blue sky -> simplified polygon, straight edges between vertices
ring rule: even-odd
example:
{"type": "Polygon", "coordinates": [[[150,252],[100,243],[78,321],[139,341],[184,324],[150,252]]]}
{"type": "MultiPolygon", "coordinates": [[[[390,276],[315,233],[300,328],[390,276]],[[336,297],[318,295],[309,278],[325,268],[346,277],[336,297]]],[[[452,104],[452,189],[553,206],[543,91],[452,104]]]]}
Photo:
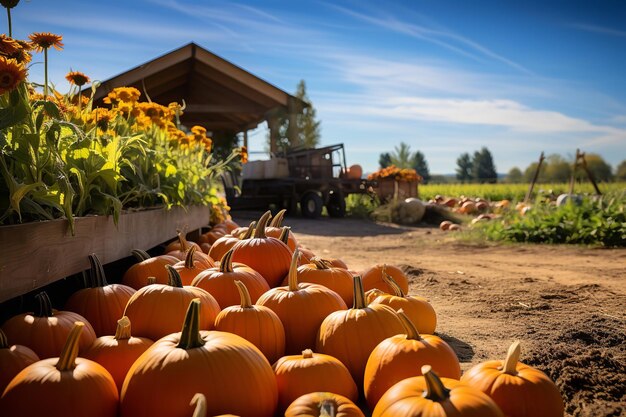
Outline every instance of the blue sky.
{"type": "MultiPolygon", "coordinates": [[[[322,144],[345,143],[348,163],[360,163],[367,172],[376,169],[379,153],[391,150],[402,141],[425,154],[431,173],[453,173],[458,155],[488,146],[499,172],[506,172],[515,165],[523,169],[543,152],[571,157],[577,148],[602,155],[613,167],[626,158],[626,4],[621,0],[506,1],[494,0],[345,1],[252,1],[160,0],[23,0],[13,11],[14,36],[22,38],[35,31],[47,31],[64,35],[65,51],[50,53],[51,78],[63,92],[68,88],[63,76],[70,68],[87,73],[94,79],[104,80],[189,42],[195,42],[292,94],[300,78],[304,80],[322,126],[322,144]]],[[[267,128],[263,125],[251,134],[251,150],[262,150],[267,128]]],[[[31,79],[42,82],[43,65],[37,64],[30,69],[31,79]]]]}

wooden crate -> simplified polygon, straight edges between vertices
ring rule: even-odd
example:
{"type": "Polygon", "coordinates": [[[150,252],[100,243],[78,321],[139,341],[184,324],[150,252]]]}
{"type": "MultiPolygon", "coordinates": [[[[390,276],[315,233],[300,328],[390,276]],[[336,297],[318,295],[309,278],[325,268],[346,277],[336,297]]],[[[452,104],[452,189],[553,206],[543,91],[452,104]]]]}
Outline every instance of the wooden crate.
{"type": "Polygon", "coordinates": [[[394,198],[395,195],[399,199],[404,199],[410,197],[418,197],[418,181],[397,181],[391,177],[377,180],[379,186],[375,189],[378,196],[381,200],[388,201],[394,198]]]}

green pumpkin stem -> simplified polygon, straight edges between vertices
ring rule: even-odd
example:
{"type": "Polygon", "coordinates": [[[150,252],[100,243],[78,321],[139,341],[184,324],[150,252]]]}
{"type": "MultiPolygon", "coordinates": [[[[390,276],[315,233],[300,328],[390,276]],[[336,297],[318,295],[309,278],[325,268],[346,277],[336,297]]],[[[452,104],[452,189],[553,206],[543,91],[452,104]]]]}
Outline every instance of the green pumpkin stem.
{"type": "Polygon", "coordinates": [[[191,246],[187,252],[185,259],[185,268],[190,269],[194,269],[194,258],[197,246],[193,245],[194,246],[191,246]]]}
{"type": "Polygon", "coordinates": [[[241,303],[241,308],[251,308],[253,307],[251,297],[249,292],[247,288],[243,282],[235,279],[234,283],[237,287],[238,291],[240,295],[241,303]]]}
{"type": "Polygon", "coordinates": [[[252,221],[254,222],[251,222],[246,232],[240,238],[240,240],[246,240],[252,238],[257,222],[256,221],[252,221]]]}
{"type": "Polygon", "coordinates": [[[284,220],[284,216],[286,212],[286,209],[282,209],[276,214],[269,224],[270,227],[274,227],[279,228],[282,226],[282,221],[284,220]]]}
{"type": "Polygon", "coordinates": [[[255,228],[254,233],[254,238],[258,238],[262,239],[267,237],[265,231],[265,229],[269,220],[271,216],[271,213],[268,209],[261,217],[258,221],[255,228]]]}
{"type": "Polygon", "coordinates": [[[132,249],[131,254],[140,262],[150,259],[151,257],[146,251],[139,249],[132,249]]]}
{"type": "Polygon", "coordinates": [[[361,276],[355,275],[353,278],[353,294],[354,300],[352,309],[363,309],[367,307],[367,304],[362,282],[361,276]]]}
{"type": "Polygon", "coordinates": [[[391,288],[395,296],[404,298],[406,296],[398,284],[386,271],[386,266],[387,265],[383,264],[381,272],[383,281],[384,282],[391,288]]]}
{"type": "Polygon", "coordinates": [[[521,351],[520,342],[516,341],[511,344],[508,350],[506,358],[504,362],[503,368],[502,372],[511,375],[517,375],[517,363],[518,363],[521,351]]]}
{"type": "Polygon", "coordinates": [[[220,261],[219,271],[222,273],[229,273],[234,271],[232,263],[233,249],[228,250],[223,256],[220,261]]]}
{"type": "Polygon", "coordinates": [[[207,401],[205,396],[201,393],[196,393],[192,399],[190,405],[195,407],[192,417],[207,417],[207,401]]]}
{"type": "Polygon", "coordinates": [[[182,282],[182,280],[177,270],[170,265],[166,265],[166,267],[168,271],[168,285],[172,286],[173,287],[181,288],[183,287],[182,282]]]}
{"type": "Polygon", "coordinates": [[[323,259],[319,257],[315,256],[316,257],[311,258],[311,263],[313,263],[316,267],[316,269],[320,270],[329,269],[329,263],[323,259]]]}
{"type": "Polygon", "coordinates": [[[425,378],[426,384],[426,390],[424,393],[424,397],[432,401],[437,402],[442,402],[446,401],[449,397],[450,390],[445,387],[439,377],[435,374],[430,365],[425,365],[421,367],[422,374],[425,378]]]}
{"type": "Polygon", "coordinates": [[[320,412],[319,416],[322,417],[336,417],[338,409],[337,404],[334,400],[330,399],[326,399],[321,402],[319,406],[320,408],[320,412]]]}
{"type": "Polygon", "coordinates": [[[103,287],[108,285],[105,274],[103,266],[101,262],[95,253],[88,255],[90,264],[90,274],[91,288],[99,287],[103,287]]]}
{"type": "Polygon", "coordinates": [[[313,354],[314,352],[310,349],[304,349],[306,350],[302,351],[302,358],[305,359],[309,359],[313,358],[313,354]]]}
{"type": "Polygon", "coordinates": [[[66,340],[66,341],[59,358],[55,366],[57,370],[61,372],[73,370],[76,366],[76,359],[78,356],[80,336],[84,326],[84,322],[76,321],[66,340]]]}
{"type": "Polygon", "coordinates": [[[9,348],[8,340],[6,335],[0,328],[0,349],[5,349],[9,348]]]}
{"type": "Polygon", "coordinates": [[[396,313],[398,317],[402,323],[406,331],[407,339],[414,340],[420,340],[422,339],[417,329],[409,317],[405,313],[403,309],[399,309],[396,313]]]}
{"type": "Polygon", "coordinates": [[[48,295],[45,291],[43,291],[34,296],[37,301],[37,307],[34,312],[35,317],[52,317],[53,315],[52,306],[51,301],[48,295]]]}
{"type": "Polygon", "coordinates": [[[190,303],[184,321],[179,343],[176,347],[187,350],[203,346],[205,343],[201,336],[199,328],[200,300],[199,298],[195,298],[190,303]]]}
{"type": "Polygon", "coordinates": [[[114,337],[116,340],[125,340],[131,338],[131,322],[127,316],[123,316],[122,318],[117,321],[116,333],[114,337]]]}
{"type": "Polygon", "coordinates": [[[279,240],[283,242],[286,245],[288,245],[290,228],[291,227],[285,226],[283,228],[282,226],[281,232],[279,236],[279,240]]]}
{"type": "Polygon", "coordinates": [[[298,282],[298,274],[297,276],[298,261],[300,254],[299,249],[298,251],[297,247],[293,254],[289,270],[288,277],[288,287],[289,291],[299,291],[298,282]]]}

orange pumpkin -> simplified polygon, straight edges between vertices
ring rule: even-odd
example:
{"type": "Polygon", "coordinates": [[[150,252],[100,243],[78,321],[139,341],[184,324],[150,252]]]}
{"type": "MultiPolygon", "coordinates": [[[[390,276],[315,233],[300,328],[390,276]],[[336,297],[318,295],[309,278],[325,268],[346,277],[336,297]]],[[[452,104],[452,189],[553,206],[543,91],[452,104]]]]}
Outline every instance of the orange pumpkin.
{"type": "Polygon", "coordinates": [[[383,280],[383,272],[389,274],[400,287],[405,294],[409,292],[409,285],[408,278],[401,269],[395,266],[386,264],[378,264],[368,269],[363,273],[362,277],[364,290],[366,291],[377,288],[388,293],[393,294],[393,289],[383,280]]]}
{"type": "Polygon", "coordinates": [[[124,379],[128,371],[137,358],[154,343],[152,340],[141,337],[131,337],[131,321],[125,316],[118,320],[116,331],[114,336],[104,336],[97,338],[84,355],[84,357],[102,365],[111,375],[119,391],[121,390],[124,379]]]}
{"type": "Polygon", "coordinates": [[[54,357],[58,357],[61,352],[69,334],[74,326],[74,322],[79,321],[85,323],[84,329],[80,334],[79,348],[83,353],[93,342],[96,338],[94,330],[84,317],[76,313],[68,311],[53,311],[50,300],[46,292],[41,292],[35,296],[37,307],[33,313],[26,313],[15,316],[6,321],[2,327],[9,343],[27,346],[35,352],[42,359],[54,357]]]}
{"type": "Polygon", "coordinates": [[[191,246],[187,252],[185,260],[177,263],[172,266],[179,273],[183,285],[190,285],[198,274],[203,271],[209,268],[214,267],[214,262],[211,266],[207,266],[207,262],[195,258],[195,256],[197,249],[195,246],[191,246]]]}
{"type": "Polygon", "coordinates": [[[392,290],[391,294],[380,294],[372,300],[372,304],[382,304],[387,305],[396,311],[402,309],[420,333],[430,334],[434,334],[436,328],[437,320],[436,314],[434,309],[426,299],[422,297],[406,295],[393,278],[385,272],[383,272],[383,281],[392,290]]]}
{"type": "Polygon", "coordinates": [[[188,309],[181,332],[169,335],[157,341],[133,364],[124,382],[121,395],[121,417],[165,416],[178,417],[189,416],[189,399],[199,392],[207,398],[207,415],[211,416],[228,413],[246,416],[273,417],[278,398],[276,381],[270,365],[257,348],[251,343],[236,335],[218,331],[199,331],[200,300],[193,300],[188,309]],[[176,395],[171,394],[174,386],[176,395]]]}
{"type": "Polygon", "coordinates": [[[227,235],[223,236],[218,239],[212,244],[208,253],[214,259],[218,260],[222,258],[233,246],[241,240],[249,239],[254,231],[254,226],[257,222],[252,222],[246,233],[241,236],[237,235],[227,235]]]}
{"type": "Polygon", "coordinates": [[[82,289],[72,294],[66,303],[65,309],[77,313],[86,318],[93,328],[97,337],[115,333],[117,319],[123,315],[124,308],[136,290],[128,286],[121,284],[108,284],[105,275],[103,267],[99,259],[94,253],[88,256],[91,265],[90,274],[90,283],[91,287],[82,289]]]}
{"type": "Polygon", "coordinates": [[[241,281],[234,281],[234,285],[239,290],[241,302],[239,306],[230,306],[221,311],[215,320],[215,330],[233,333],[240,336],[254,344],[264,355],[270,363],[273,363],[285,353],[285,333],[283,325],[280,319],[273,311],[266,307],[262,306],[253,305],[251,297],[245,284],[241,281]]]}
{"type": "Polygon", "coordinates": [[[281,234],[285,232],[287,235],[287,241],[285,242],[292,252],[298,247],[298,243],[294,235],[289,228],[285,229],[283,228],[282,224],[286,210],[282,208],[272,219],[267,228],[266,226],[265,232],[267,236],[276,238],[281,240],[281,234]]]}
{"type": "Polygon", "coordinates": [[[136,335],[155,340],[175,332],[183,320],[189,303],[192,299],[200,298],[203,308],[203,313],[200,323],[201,329],[213,329],[215,318],[220,311],[219,305],[212,295],[200,288],[189,286],[184,287],[177,272],[173,267],[168,265],[169,285],[157,284],[149,285],[141,289],[129,300],[124,313],[131,321],[136,335]]]}
{"type": "Polygon", "coordinates": [[[286,410],[289,405],[299,397],[305,394],[313,392],[329,392],[342,395],[352,401],[358,401],[358,389],[347,368],[337,359],[332,356],[316,353],[309,349],[305,349],[300,355],[283,356],[273,366],[274,371],[278,385],[280,411],[286,410]]]}
{"type": "Polygon", "coordinates": [[[380,399],[373,411],[372,417],[504,417],[504,415],[495,403],[486,395],[477,389],[473,388],[453,379],[439,378],[429,365],[424,365],[421,370],[423,376],[413,377],[402,380],[390,388],[380,399]]]}
{"type": "Polygon", "coordinates": [[[349,269],[347,265],[343,260],[336,258],[334,259],[330,259],[328,260],[332,266],[336,267],[337,268],[342,268],[347,270],[349,269]]]}
{"type": "Polygon", "coordinates": [[[177,257],[179,257],[171,253],[173,252],[179,252],[185,254],[188,250],[190,246],[199,246],[195,242],[191,242],[187,241],[185,234],[181,230],[177,230],[177,238],[171,242],[165,247],[164,252],[166,254],[177,257]]]}
{"type": "Polygon", "coordinates": [[[9,345],[6,336],[2,330],[0,330],[0,393],[3,392],[6,387],[13,378],[23,369],[35,362],[39,361],[39,357],[32,350],[25,346],[21,345],[9,345]]]}
{"type": "Polygon", "coordinates": [[[289,272],[288,286],[274,288],[268,291],[259,298],[256,304],[267,307],[274,311],[281,320],[285,328],[286,344],[286,354],[296,354],[315,345],[316,335],[321,323],[330,313],[347,309],[346,304],[337,293],[320,285],[305,283],[298,283],[297,276],[297,265],[299,250],[296,250],[293,255],[289,272]]]}
{"type": "Polygon", "coordinates": [[[401,380],[420,375],[421,366],[428,364],[441,376],[454,379],[460,379],[461,371],[459,361],[455,353],[449,345],[439,337],[432,335],[420,335],[408,316],[400,309],[397,313],[405,328],[405,334],[396,335],[386,339],[379,343],[370,355],[366,365],[364,377],[364,389],[368,407],[373,410],[379,400],[388,389],[401,380]]]}
{"type": "Polygon", "coordinates": [[[328,416],[339,417],[364,417],[363,413],[353,402],[341,395],[325,392],[313,392],[304,395],[296,399],[287,409],[285,413],[285,417],[324,417],[328,416]]]}
{"type": "Polygon", "coordinates": [[[404,326],[393,310],[387,306],[381,305],[366,305],[361,278],[356,275],[353,279],[354,285],[354,303],[351,309],[334,312],[327,316],[320,326],[316,344],[316,351],[336,357],[349,369],[354,380],[359,387],[363,387],[363,376],[368,357],[375,347],[383,340],[394,335],[404,333],[404,326]]]}
{"type": "Polygon", "coordinates": [[[564,413],[564,406],[562,398],[558,389],[548,376],[539,370],[519,362],[520,350],[519,342],[514,342],[510,347],[505,361],[488,361],[477,365],[466,371],[461,380],[463,382],[482,391],[493,399],[507,416],[512,417],[562,417],[564,413]]]}
{"type": "Polygon", "coordinates": [[[377,297],[384,295],[390,295],[385,292],[376,288],[375,288],[365,292],[365,296],[366,304],[368,305],[372,303],[377,297]]]}
{"type": "Polygon", "coordinates": [[[77,321],[67,336],[67,341],[59,357],[42,360],[34,363],[22,370],[9,384],[0,398],[0,408],[6,416],[30,417],[31,416],[64,417],[69,416],[116,417],[118,409],[118,391],[110,374],[99,364],[83,358],[78,358],[79,342],[83,328],[83,323],[77,321]]]}
{"type": "Polygon", "coordinates": [[[300,257],[298,265],[302,265],[309,264],[314,257],[316,256],[313,251],[307,248],[300,246],[298,248],[300,252],[300,257]]]}
{"type": "Polygon", "coordinates": [[[292,253],[288,246],[279,240],[265,235],[265,228],[271,214],[268,210],[258,222],[255,229],[253,238],[241,241],[234,245],[233,250],[233,261],[242,263],[247,265],[261,274],[266,280],[271,288],[276,287],[288,273],[292,253]]]}
{"type": "Polygon", "coordinates": [[[137,290],[147,285],[148,277],[155,277],[158,284],[167,284],[169,279],[167,271],[165,267],[168,265],[173,265],[180,261],[178,258],[168,255],[160,255],[152,258],[146,251],[135,249],[131,252],[139,262],[131,266],[124,274],[122,278],[122,283],[137,290]]]}
{"type": "MultiPolygon", "coordinates": [[[[329,261],[324,260],[318,257],[314,257],[311,261],[311,263],[300,266],[297,271],[298,278],[298,282],[307,282],[322,285],[338,293],[347,305],[353,305],[353,276],[345,269],[332,266],[329,261]]],[[[283,285],[286,285],[284,280],[283,285]]]]}
{"type": "Polygon", "coordinates": [[[185,236],[180,232],[178,234],[179,244],[177,249],[171,250],[165,250],[166,255],[172,256],[176,258],[180,261],[184,261],[185,260],[190,249],[194,246],[197,250],[194,252],[193,257],[194,261],[198,262],[206,268],[213,267],[215,264],[214,260],[202,251],[202,247],[194,242],[190,242],[186,240],[185,236]]]}

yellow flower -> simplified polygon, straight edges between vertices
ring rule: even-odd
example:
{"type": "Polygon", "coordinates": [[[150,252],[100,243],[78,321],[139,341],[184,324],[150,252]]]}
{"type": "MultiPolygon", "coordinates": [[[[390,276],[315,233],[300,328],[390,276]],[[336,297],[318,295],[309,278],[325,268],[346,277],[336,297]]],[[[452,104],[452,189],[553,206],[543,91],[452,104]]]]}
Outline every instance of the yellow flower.
{"type": "Polygon", "coordinates": [[[14,59],[10,59],[0,56],[0,94],[11,91],[16,88],[18,84],[26,78],[26,69],[14,59]]]}
{"type": "Polygon", "coordinates": [[[141,94],[137,88],[131,87],[119,87],[112,90],[103,100],[104,103],[109,104],[120,102],[131,103],[136,103],[138,100],[141,94]]]}
{"type": "Polygon", "coordinates": [[[9,37],[4,34],[0,34],[0,54],[7,56],[10,56],[16,53],[22,49],[20,44],[14,39],[9,37]]]}
{"type": "Polygon", "coordinates": [[[168,108],[174,113],[172,114],[177,114],[179,117],[183,115],[182,106],[179,104],[175,102],[171,102],[173,103],[169,103],[168,108]]]}
{"type": "Polygon", "coordinates": [[[202,141],[203,144],[207,152],[211,152],[212,148],[212,139],[205,137],[202,141]]]}
{"type": "Polygon", "coordinates": [[[194,135],[199,136],[203,136],[206,134],[206,130],[204,127],[195,125],[191,129],[191,131],[194,135]]]}
{"type": "Polygon", "coordinates": [[[90,122],[95,124],[99,127],[102,132],[106,132],[108,129],[108,125],[113,118],[115,117],[114,113],[107,109],[103,108],[95,108],[91,113],[90,118],[90,122]]]}
{"type": "Polygon", "coordinates": [[[90,78],[86,75],[85,74],[78,71],[72,71],[67,74],[66,74],[65,78],[72,84],[74,84],[80,87],[90,82],[90,78]]]}
{"type": "Polygon", "coordinates": [[[244,164],[248,162],[248,154],[247,147],[242,145],[240,155],[242,164],[244,164]]]}
{"type": "Polygon", "coordinates": [[[59,51],[63,49],[62,36],[49,33],[34,33],[28,36],[31,40],[35,50],[38,52],[42,52],[46,49],[53,47],[59,51]]]}

